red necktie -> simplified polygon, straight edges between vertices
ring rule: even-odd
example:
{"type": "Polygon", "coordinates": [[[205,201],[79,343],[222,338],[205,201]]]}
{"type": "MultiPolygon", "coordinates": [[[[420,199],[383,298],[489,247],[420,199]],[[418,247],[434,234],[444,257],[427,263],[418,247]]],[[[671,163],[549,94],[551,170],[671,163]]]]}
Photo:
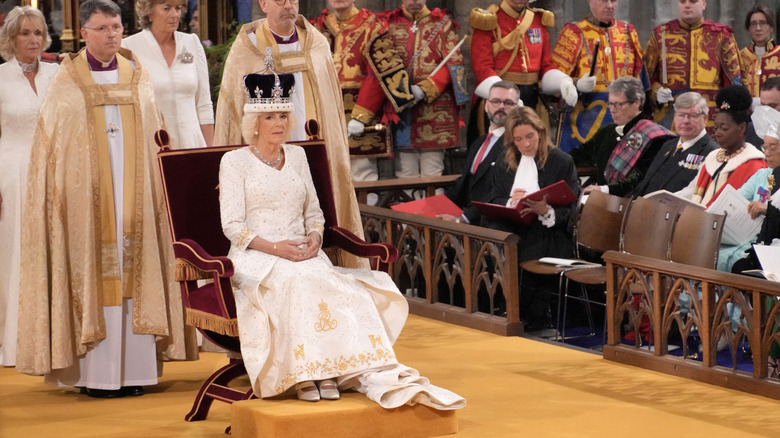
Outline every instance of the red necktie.
{"type": "Polygon", "coordinates": [[[471,170],[471,173],[474,174],[476,173],[478,167],[482,161],[490,144],[490,141],[493,135],[493,134],[489,132],[479,150],[471,170]]]}

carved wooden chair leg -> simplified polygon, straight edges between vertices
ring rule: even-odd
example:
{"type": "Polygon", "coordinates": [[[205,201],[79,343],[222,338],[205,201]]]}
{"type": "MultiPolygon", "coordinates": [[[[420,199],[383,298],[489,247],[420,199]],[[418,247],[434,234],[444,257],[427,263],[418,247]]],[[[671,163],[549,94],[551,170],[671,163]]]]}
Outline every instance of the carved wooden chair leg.
{"type": "Polygon", "coordinates": [[[194,402],[191,410],[185,417],[185,421],[198,421],[206,419],[209,410],[213,401],[216,400],[231,404],[236,401],[248,399],[252,397],[252,392],[251,388],[248,392],[231,388],[226,386],[232,381],[247,374],[242,360],[231,360],[231,362],[218,370],[209,377],[201,388],[194,402]]]}

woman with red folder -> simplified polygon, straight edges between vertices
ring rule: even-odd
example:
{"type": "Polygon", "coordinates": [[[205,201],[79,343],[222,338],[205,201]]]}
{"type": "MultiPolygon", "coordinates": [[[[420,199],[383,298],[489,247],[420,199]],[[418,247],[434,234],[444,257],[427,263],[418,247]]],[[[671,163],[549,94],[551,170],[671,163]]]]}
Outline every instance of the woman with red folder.
{"type": "MultiPolygon", "coordinates": [[[[557,206],[549,205],[546,197],[537,201],[523,198],[527,195],[560,181],[565,181],[575,195],[581,193],[575,163],[568,154],[552,146],[545,125],[535,112],[527,107],[516,107],[508,113],[505,124],[506,130],[502,163],[497,164],[494,176],[492,203],[521,208],[521,215],[529,214],[537,216],[530,224],[484,219],[483,226],[513,232],[519,235],[518,258],[519,262],[547,257],[569,258],[575,256],[571,231],[576,202],[557,206]]],[[[555,284],[546,285],[546,279],[540,276],[524,275],[523,288],[525,293],[521,294],[521,307],[529,324],[529,331],[550,326],[549,295],[543,290],[551,288],[555,290],[555,284]]]]}

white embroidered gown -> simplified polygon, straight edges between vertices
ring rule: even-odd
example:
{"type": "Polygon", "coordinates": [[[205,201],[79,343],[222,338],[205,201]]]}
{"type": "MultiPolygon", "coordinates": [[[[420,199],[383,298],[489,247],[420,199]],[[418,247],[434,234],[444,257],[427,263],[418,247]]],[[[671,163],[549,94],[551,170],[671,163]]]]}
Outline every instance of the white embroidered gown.
{"type": "Polygon", "coordinates": [[[168,65],[160,47],[151,31],[147,29],[122,40],[122,46],[131,50],[145,69],[149,72],[158,106],[163,116],[166,128],[170,136],[170,145],[174,149],[205,147],[206,143],[199,125],[214,124],[214,117],[207,62],[203,47],[197,35],[178,32],[174,32],[176,47],[176,55],[171,66],[168,65]]]}
{"type": "Polygon", "coordinates": [[[223,230],[232,243],[229,255],[234,264],[233,284],[236,301],[242,355],[255,393],[264,398],[283,393],[298,382],[338,377],[339,386],[363,392],[386,408],[419,402],[441,409],[452,409],[464,406],[466,401],[452,392],[431,385],[413,369],[398,364],[392,346],[402,329],[408,313],[408,305],[388,275],[382,272],[334,267],[321,249],[317,257],[301,262],[294,262],[246,247],[256,235],[274,242],[287,239],[298,240],[324,223],[304,151],[298,146],[284,145],[285,163],[280,171],[261,163],[247,147],[224,154],[220,169],[220,204],[223,230]]]}
{"type": "Polygon", "coordinates": [[[39,62],[39,70],[35,77],[36,91],[34,91],[14,57],[0,66],[0,192],[2,198],[2,205],[0,213],[0,264],[3,268],[3,273],[0,277],[0,366],[14,366],[16,362],[16,351],[20,279],[21,223],[29,161],[39,108],[47,89],[51,77],[58,68],[57,64],[39,62]]]}

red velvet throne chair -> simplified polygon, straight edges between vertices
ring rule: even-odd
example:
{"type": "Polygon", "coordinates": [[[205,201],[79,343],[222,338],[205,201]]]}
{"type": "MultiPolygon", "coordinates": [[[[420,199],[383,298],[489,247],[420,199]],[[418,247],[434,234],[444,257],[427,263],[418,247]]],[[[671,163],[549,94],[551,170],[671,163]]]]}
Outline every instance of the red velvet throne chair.
{"type": "MultiPolygon", "coordinates": [[[[218,179],[220,161],[224,154],[244,145],[225,146],[196,149],[172,150],[168,147],[168,134],[161,130],[156,137],[161,149],[158,155],[164,194],[170,223],[176,261],[176,279],[180,283],[186,315],[187,324],[194,326],[207,338],[216,344],[234,353],[233,357],[241,357],[234,297],[230,281],[233,274],[233,264],[227,256],[231,244],[222,231],[220,217],[218,179]],[[197,280],[214,280],[199,287],[197,280]]],[[[342,250],[370,260],[372,269],[386,270],[397,257],[397,248],[385,243],[369,244],[345,229],[338,227],[325,145],[319,136],[317,122],[310,120],[305,128],[311,140],[294,143],[303,147],[306,152],[314,183],[325,219],[325,232],[323,238],[323,250],[334,260],[338,260],[337,253],[342,250]]],[[[253,397],[251,388],[247,391],[235,389],[228,386],[230,382],[246,374],[241,358],[234,358],[225,366],[213,373],[201,386],[191,410],[185,417],[186,422],[206,419],[212,401],[217,400],[229,403],[253,397]]]]}

